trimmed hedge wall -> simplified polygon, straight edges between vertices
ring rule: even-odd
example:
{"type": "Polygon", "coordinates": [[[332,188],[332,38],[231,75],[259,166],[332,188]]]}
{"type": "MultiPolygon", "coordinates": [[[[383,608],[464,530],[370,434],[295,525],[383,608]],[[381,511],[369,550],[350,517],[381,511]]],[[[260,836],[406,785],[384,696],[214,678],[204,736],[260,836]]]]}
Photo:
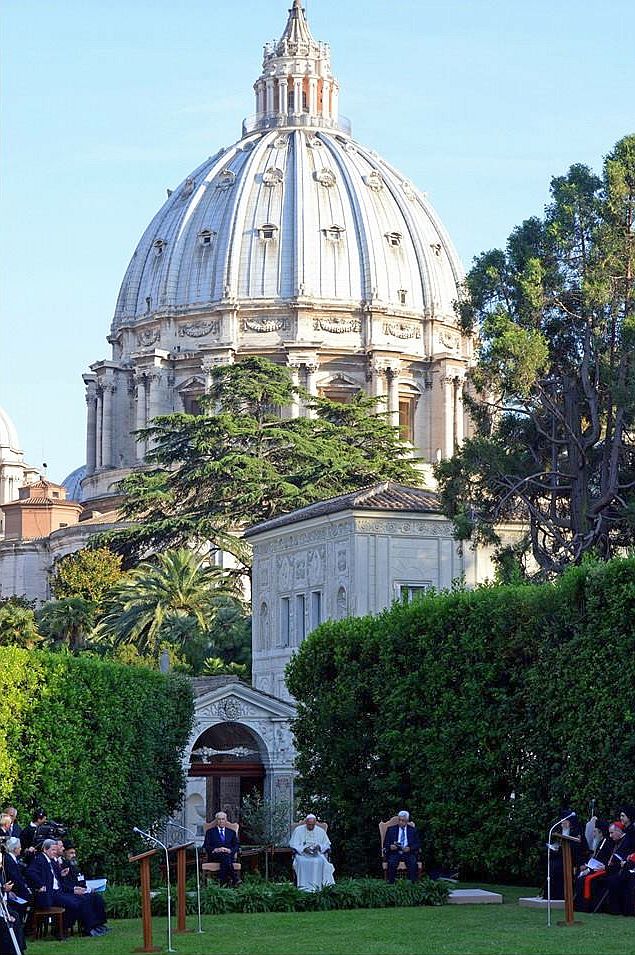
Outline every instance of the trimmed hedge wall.
{"type": "Polygon", "coordinates": [[[295,731],[300,797],[330,823],[336,861],[350,871],[375,872],[379,863],[377,821],[405,805],[423,829],[427,862],[460,867],[463,874],[536,882],[549,821],[563,805],[572,804],[584,818],[592,798],[603,816],[614,814],[620,801],[635,798],[635,559],[574,567],[554,584],[497,586],[427,596],[409,605],[398,605],[378,616],[324,624],[305,641],[287,668],[288,686],[299,702],[295,731]]]}
{"type": "Polygon", "coordinates": [[[33,807],[42,806],[50,817],[69,825],[83,868],[115,875],[122,870],[130,845],[139,846],[132,838],[131,826],[147,827],[171,814],[179,806],[185,780],[181,762],[193,721],[194,702],[188,679],[175,675],[166,676],[144,667],[126,666],[85,655],[32,651],[9,647],[0,649],[0,720],[5,732],[0,735],[0,801],[17,805],[22,826],[28,823],[33,807]]]}
{"type": "MultiPolygon", "coordinates": [[[[344,880],[311,893],[299,891],[292,883],[274,883],[255,880],[248,880],[235,890],[214,884],[201,889],[201,910],[203,914],[286,912],[301,911],[323,911],[339,909],[382,908],[390,907],[443,905],[447,900],[449,890],[446,883],[423,878],[415,884],[402,880],[391,886],[383,881],[372,879],[344,880]]],[[[110,918],[139,918],[141,913],[139,890],[130,886],[114,886],[106,890],[105,899],[107,913],[110,918]]],[[[167,894],[164,888],[152,896],[152,913],[158,916],[167,914],[167,894]]],[[[196,892],[189,891],[186,904],[188,914],[193,915],[197,912],[196,892]]],[[[173,888],[171,895],[175,904],[176,894],[173,888]]]]}

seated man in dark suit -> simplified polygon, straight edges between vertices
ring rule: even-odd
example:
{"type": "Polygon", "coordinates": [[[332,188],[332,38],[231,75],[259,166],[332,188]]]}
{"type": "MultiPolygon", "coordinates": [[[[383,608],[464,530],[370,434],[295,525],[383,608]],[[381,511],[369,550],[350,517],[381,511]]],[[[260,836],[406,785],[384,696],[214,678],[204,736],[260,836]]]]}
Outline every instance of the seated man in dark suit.
{"type": "Polygon", "coordinates": [[[32,893],[25,879],[25,868],[19,861],[21,849],[20,840],[16,837],[11,837],[6,840],[4,860],[4,881],[5,899],[11,917],[15,920],[12,924],[13,929],[21,951],[25,950],[24,924],[28,905],[32,900],[32,893]]]}
{"type": "Polygon", "coordinates": [[[399,825],[392,826],[387,829],[384,841],[383,852],[387,862],[387,881],[394,885],[398,864],[403,861],[406,866],[408,877],[413,884],[417,881],[418,871],[418,853],[421,847],[421,841],[418,831],[414,825],[409,825],[409,813],[403,810],[398,813],[399,825]]]}
{"type": "Polygon", "coordinates": [[[69,893],[63,890],[61,868],[57,862],[62,850],[61,844],[51,839],[46,839],[36,857],[27,869],[26,878],[35,894],[35,903],[37,908],[63,907],[66,911],[65,924],[67,928],[77,919],[86,935],[98,937],[104,934],[96,928],[98,924],[87,897],[69,893]]]}
{"type": "Polygon", "coordinates": [[[109,930],[106,924],[107,918],[102,893],[92,892],[87,887],[85,878],[80,869],[77,859],[77,852],[75,846],[68,841],[63,847],[63,852],[60,861],[62,891],[84,898],[87,904],[92,907],[94,917],[97,923],[96,927],[100,934],[106,934],[109,930]]]}
{"type": "Polygon", "coordinates": [[[227,815],[223,812],[217,812],[215,818],[216,825],[209,828],[206,833],[203,847],[207,853],[208,862],[220,863],[219,880],[221,884],[229,884],[236,885],[240,882],[234,869],[233,865],[240,847],[236,833],[233,829],[227,827],[227,815]]]}
{"type": "Polygon", "coordinates": [[[17,821],[17,809],[12,806],[6,806],[5,813],[11,818],[11,822],[8,835],[10,836],[19,838],[22,831],[21,827],[17,821]]]}
{"type": "Polygon", "coordinates": [[[39,809],[34,812],[30,823],[21,832],[19,837],[21,842],[23,862],[28,866],[35,857],[36,851],[34,844],[36,833],[39,826],[47,823],[47,815],[44,810],[39,809]]]}

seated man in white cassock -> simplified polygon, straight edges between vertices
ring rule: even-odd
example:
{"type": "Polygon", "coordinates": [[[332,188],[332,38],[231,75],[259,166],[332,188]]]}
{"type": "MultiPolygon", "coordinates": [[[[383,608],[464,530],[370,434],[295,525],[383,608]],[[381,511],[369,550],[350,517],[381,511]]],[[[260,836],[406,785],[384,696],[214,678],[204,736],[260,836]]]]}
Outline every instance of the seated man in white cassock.
{"type": "Polygon", "coordinates": [[[298,889],[305,891],[316,891],[324,885],[334,884],[334,867],[328,860],[326,854],[330,848],[331,844],[323,828],[316,825],[317,820],[315,814],[307,814],[304,824],[297,825],[293,832],[289,844],[294,853],[293,866],[296,876],[298,889]]]}

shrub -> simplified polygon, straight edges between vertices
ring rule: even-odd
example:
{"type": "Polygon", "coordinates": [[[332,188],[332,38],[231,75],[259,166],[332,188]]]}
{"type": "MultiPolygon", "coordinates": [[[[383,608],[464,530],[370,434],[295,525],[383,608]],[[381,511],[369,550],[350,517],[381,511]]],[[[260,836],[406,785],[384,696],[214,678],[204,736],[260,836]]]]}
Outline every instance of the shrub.
{"type": "Polygon", "coordinates": [[[299,793],[331,826],[334,858],[339,871],[378,872],[379,863],[377,824],[405,803],[422,830],[426,862],[461,867],[465,874],[530,882],[535,880],[550,818],[569,802],[583,815],[592,798],[602,815],[615,812],[617,804],[635,791],[635,711],[631,689],[635,682],[635,558],[603,564],[586,563],[571,569],[555,584],[492,586],[474,590],[429,595],[409,605],[397,604],[379,616],[326,623],[307,638],[287,668],[287,681],[299,704],[295,725],[299,793]]]}
{"type": "MultiPolygon", "coordinates": [[[[206,914],[287,912],[407,906],[442,905],[447,901],[448,889],[446,883],[433,881],[424,878],[414,885],[404,880],[392,886],[383,881],[371,879],[347,879],[313,893],[300,892],[292,883],[272,883],[249,879],[237,889],[230,889],[211,884],[201,890],[201,912],[206,914]]],[[[141,912],[139,890],[132,886],[112,886],[104,893],[107,913],[110,918],[138,918],[141,912]]],[[[167,915],[167,894],[164,887],[152,896],[152,915],[167,915]]],[[[197,912],[196,893],[189,891],[187,897],[187,913],[193,915],[197,912]]],[[[176,903],[176,892],[172,886],[171,899],[174,907],[176,903]]]]}
{"type": "Polygon", "coordinates": [[[52,653],[0,647],[0,717],[6,732],[0,736],[0,799],[17,805],[24,820],[36,805],[43,805],[49,815],[69,825],[84,869],[109,874],[111,863],[119,868],[129,849],[139,847],[132,837],[131,826],[148,827],[172,814],[179,805],[185,781],[181,760],[193,721],[193,700],[189,682],[181,677],[97,659],[86,653],[78,658],[65,653],[52,653]]]}

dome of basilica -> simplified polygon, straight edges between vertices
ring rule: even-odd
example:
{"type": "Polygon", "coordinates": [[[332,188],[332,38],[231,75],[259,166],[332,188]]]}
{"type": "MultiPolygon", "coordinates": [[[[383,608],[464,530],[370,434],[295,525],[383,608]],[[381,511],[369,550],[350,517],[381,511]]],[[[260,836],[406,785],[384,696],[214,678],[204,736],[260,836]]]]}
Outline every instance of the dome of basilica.
{"type": "Polygon", "coordinates": [[[1,452],[11,452],[21,458],[22,453],[16,428],[12,420],[5,410],[0,407],[0,456],[5,457],[7,456],[1,452]]]}
{"type": "MultiPolygon", "coordinates": [[[[458,328],[454,309],[464,274],[449,237],[424,194],[378,154],[353,140],[349,121],[339,115],[339,86],[331,67],[330,47],[312,36],[300,0],[294,0],[281,38],[264,47],[262,72],[254,85],[256,113],[243,122],[242,138],[203,162],[173,191],[145,231],[124,276],[110,330],[111,359],[94,363],[85,378],[88,410],[86,475],[82,480],[83,501],[114,494],[123,475],[144,462],[148,445],[134,436],[157,415],[177,411],[196,412],[214,366],[258,353],[287,366],[295,383],[307,392],[345,401],[364,390],[384,401],[390,420],[414,446],[425,463],[450,455],[469,425],[461,404],[464,375],[474,345],[458,328]]],[[[295,416],[309,413],[299,398],[285,413],[295,416]]]]}
{"type": "Polygon", "coordinates": [[[226,302],[291,301],[302,295],[318,302],[358,303],[372,302],[415,311],[426,316],[451,318],[463,270],[446,232],[424,195],[383,159],[337,129],[259,129],[202,163],[171,195],[143,235],[127,271],[117,304],[112,333],[127,322],[145,322],[149,316],[164,313],[186,314],[226,302]]]}

